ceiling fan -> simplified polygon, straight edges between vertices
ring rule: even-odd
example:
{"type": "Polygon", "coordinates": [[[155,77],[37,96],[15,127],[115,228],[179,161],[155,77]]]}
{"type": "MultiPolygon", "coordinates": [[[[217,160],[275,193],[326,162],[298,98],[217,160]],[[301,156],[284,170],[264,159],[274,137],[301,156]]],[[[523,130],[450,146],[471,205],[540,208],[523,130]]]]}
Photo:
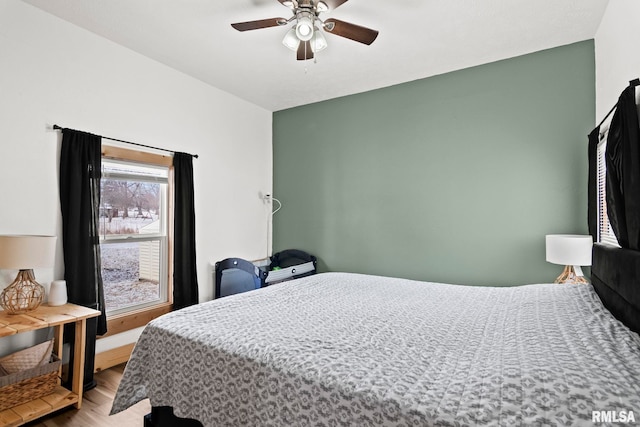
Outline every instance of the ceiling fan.
{"type": "Polygon", "coordinates": [[[297,60],[303,60],[314,59],[314,54],[326,48],[327,43],[321,29],[331,34],[347,38],[364,44],[369,45],[376,39],[379,33],[375,30],[332,18],[323,21],[318,17],[322,13],[334,9],[347,2],[349,0],[277,0],[283,5],[290,8],[293,14],[292,18],[286,19],[281,17],[230,24],[238,31],[246,31],[278,26],[285,26],[294,21],[295,25],[288,31],[283,40],[283,44],[290,49],[297,52],[297,60]]]}

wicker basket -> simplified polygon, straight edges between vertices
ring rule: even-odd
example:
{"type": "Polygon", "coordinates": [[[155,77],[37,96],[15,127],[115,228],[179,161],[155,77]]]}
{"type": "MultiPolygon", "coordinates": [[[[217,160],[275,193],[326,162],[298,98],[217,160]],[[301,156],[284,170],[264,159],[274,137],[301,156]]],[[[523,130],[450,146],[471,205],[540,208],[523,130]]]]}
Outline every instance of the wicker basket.
{"type": "Polygon", "coordinates": [[[53,354],[50,363],[23,371],[3,376],[0,376],[0,411],[16,406],[52,393],[58,383],[58,377],[61,361],[53,354]]]}

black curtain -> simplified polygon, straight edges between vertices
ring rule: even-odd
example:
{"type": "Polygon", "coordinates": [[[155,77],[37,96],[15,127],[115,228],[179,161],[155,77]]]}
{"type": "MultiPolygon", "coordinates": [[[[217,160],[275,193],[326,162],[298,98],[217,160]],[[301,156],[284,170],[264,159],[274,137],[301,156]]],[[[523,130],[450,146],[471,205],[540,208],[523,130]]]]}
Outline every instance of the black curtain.
{"type": "Polygon", "coordinates": [[[589,234],[593,237],[593,241],[596,242],[598,237],[598,205],[597,196],[598,192],[597,185],[597,163],[598,159],[597,154],[597,148],[600,137],[600,126],[597,126],[588,136],[588,224],[589,234]]]}
{"type": "Polygon", "coordinates": [[[193,159],[191,154],[175,152],[173,157],[174,175],[174,241],[173,306],[175,310],[198,303],[198,284],[196,266],[195,221],[194,195],[193,159]]]}
{"type": "Polygon", "coordinates": [[[635,250],[640,250],[640,132],[635,99],[635,87],[630,85],[622,93],[619,98],[616,111],[610,124],[605,158],[607,170],[606,191],[607,211],[610,223],[620,245],[624,248],[635,250]]]}
{"type": "MultiPolygon", "coordinates": [[[[95,384],[93,377],[96,335],[106,334],[106,319],[103,284],[101,274],[99,235],[98,231],[101,167],[101,137],[68,129],[63,129],[60,163],[60,196],[65,274],[68,290],[68,300],[72,303],[100,310],[101,316],[87,321],[87,338],[85,368],[85,389],[91,388],[95,384]]],[[[70,361],[70,372],[73,365],[70,361]]],[[[74,334],[70,334],[71,341],[74,334]]]]}

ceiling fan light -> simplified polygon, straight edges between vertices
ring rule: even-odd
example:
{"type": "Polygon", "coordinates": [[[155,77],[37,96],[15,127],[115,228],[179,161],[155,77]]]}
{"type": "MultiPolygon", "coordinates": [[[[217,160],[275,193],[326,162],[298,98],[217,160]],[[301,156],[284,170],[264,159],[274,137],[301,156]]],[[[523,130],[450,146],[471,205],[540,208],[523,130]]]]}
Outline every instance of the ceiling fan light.
{"type": "Polygon", "coordinates": [[[283,45],[293,51],[297,51],[299,42],[299,40],[296,34],[296,30],[297,29],[293,28],[291,30],[287,32],[283,40],[282,41],[283,45]]]}
{"type": "Polygon", "coordinates": [[[314,30],[313,21],[309,18],[305,16],[298,19],[297,24],[295,28],[296,34],[299,40],[303,41],[307,41],[311,39],[314,34],[314,30]]]}
{"type": "Polygon", "coordinates": [[[312,51],[315,53],[319,52],[325,49],[328,45],[326,39],[322,33],[322,32],[317,29],[316,30],[310,43],[312,51]]]}

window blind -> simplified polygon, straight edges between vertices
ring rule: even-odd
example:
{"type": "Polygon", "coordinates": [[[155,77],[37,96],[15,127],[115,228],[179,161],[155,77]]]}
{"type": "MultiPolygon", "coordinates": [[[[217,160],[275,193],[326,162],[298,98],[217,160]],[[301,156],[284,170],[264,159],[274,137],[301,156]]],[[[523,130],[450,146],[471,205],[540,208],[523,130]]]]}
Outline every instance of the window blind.
{"type": "Polygon", "coordinates": [[[606,194],[606,164],[605,155],[608,130],[602,134],[597,149],[597,183],[598,205],[598,232],[597,241],[601,243],[617,246],[619,245],[610,223],[607,213],[606,194]]]}

